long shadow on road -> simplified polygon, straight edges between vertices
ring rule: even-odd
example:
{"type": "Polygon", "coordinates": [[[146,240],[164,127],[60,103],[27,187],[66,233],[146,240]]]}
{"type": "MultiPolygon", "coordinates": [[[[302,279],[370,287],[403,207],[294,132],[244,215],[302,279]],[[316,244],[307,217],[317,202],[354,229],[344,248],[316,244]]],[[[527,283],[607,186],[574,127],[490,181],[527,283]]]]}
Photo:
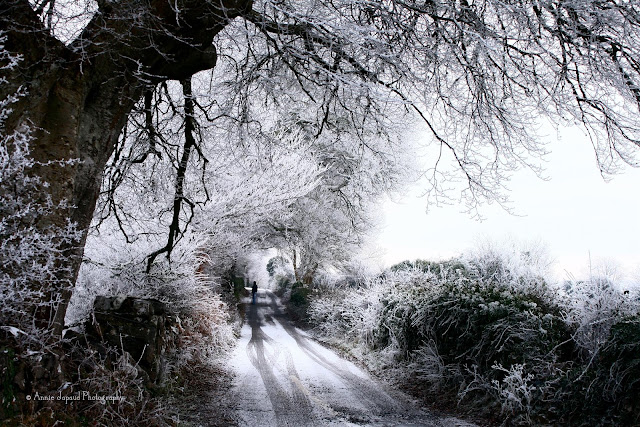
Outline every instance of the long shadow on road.
{"type": "Polygon", "coordinates": [[[313,345],[308,338],[301,335],[286,316],[280,312],[275,295],[270,294],[271,304],[275,308],[274,313],[278,318],[284,330],[293,338],[300,349],[319,365],[332,373],[349,387],[350,392],[355,395],[356,399],[372,409],[378,414],[396,414],[402,411],[403,408],[398,404],[396,400],[384,392],[378,389],[379,386],[368,379],[359,376],[347,370],[328,360],[318,349],[317,345],[313,345]]]}
{"type": "Polygon", "coordinates": [[[298,387],[299,377],[294,365],[291,355],[287,348],[282,346],[268,335],[262,328],[268,323],[274,325],[272,317],[268,313],[272,308],[261,302],[261,297],[256,304],[251,304],[247,314],[247,322],[251,329],[251,338],[246,349],[249,359],[260,375],[275,414],[278,425],[308,425],[311,419],[312,406],[308,398],[298,387]],[[278,366],[278,362],[282,355],[285,359],[289,382],[293,381],[290,393],[282,386],[274,369],[278,366]]]}
{"type": "Polygon", "coordinates": [[[470,424],[440,419],[421,409],[399,392],[374,381],[363,371],[312,340],[303,332],[295,328],[281,307],[278,299],[271,291],[260,290],[255,304],[246,304],[246,320],[233,361],[237,373],[236,390],[239,397],[236,409],[240,426],[353,426],[358,425],[381,426],[449,426],[470,424]]]}

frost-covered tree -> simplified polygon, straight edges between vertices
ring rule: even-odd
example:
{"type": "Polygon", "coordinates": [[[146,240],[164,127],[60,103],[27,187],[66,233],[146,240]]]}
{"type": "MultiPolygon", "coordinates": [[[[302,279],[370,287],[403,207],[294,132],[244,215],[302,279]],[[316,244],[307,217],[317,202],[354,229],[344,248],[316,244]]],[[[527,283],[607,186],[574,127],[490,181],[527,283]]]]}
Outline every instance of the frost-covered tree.
{"type": "MultiPolygon", "coordinates": [[[[277,216],[266,217],[263,228],[266,242],[287,252],[292,261],[296,281],[310,284],[318,271],[328,267],[341,267],[355,256],[367,235],[375,225],[372,216],[373,204],[378,201],[381,195],[395,188],[403,180],[404,174],[402,168],[406,162],[394,148],[371,132],[366,137],[368,148],[355,144],[346,136],[344,126],[349,122],[343,121],[334,129],[318,137],[308,123],[296,123],[288,126],[300,127],[309,151],[321,168],[317,185],[303,197],[294,200],[288,205],[288,209],[277,216]]],[[[361,128],[363,135],[368,131],[361,128]]]]}
{"type": "MultiPolygon", "coordinates": [[[[173,249],[183,237],[188,226],[207,235],[210,255],[218,271],[231,265],[247,249],[273,246],[293,251],[299,280],[309,282],[318,268],[339,264],[350,258],[370,226],[368,212],[371,202],[400,182],[403,161],[385,141],[372,133],[367,136],[368,149],[350,143],[343,128],[345,120],[339,127],[319,135],[310,123],[301,121],[298,113],[285,114],[271,123],[263,120],[261,132],[235,136],[222,134],[219,129],[225,118],[207,119],[205,112],[193,108],[205,104],[209,95],[206,81],[195,75],[187,85],[193,93],[190,99],[185,92],[186,86],[169,82],[156,91],[148,93],[130,115],[127,125],[105,172],[95,218],[95,230],[101,234],[120,232],[125,242],[147,247],[147,272],[162,253],[170,260],[173,249]]],[[[230,123],[222,129],[234,129],[230,123]]]]}
{"type": "MultiPolygon", "coordinates": [[[[12,130],[4,126],[13,107],[26,92],[20,88],[15,92],[0,100],[0,299],[2,306],[0,313],[0,342],[6,336],[12,336],[19,350],[38,354],[50,345],[52,337],[63,332],[64,310],[58,311],[60,299],[69,294],[73,283],[68,280],[70,265],[64,261],[69,252],[65,250],[72,246],[79,236],[70,221],[60,225],[41,223],[43,217],[56,214],[58,210],[67,209],[64,203],[54,203],[47,193],[48,184],[30,171],[37,168],[44,169],[52,166],[34,161],[30,154],[30,145],[33,139],[32,130],[28,122],[12,130]]],[[[5,75],[19,64],[20,59],[6,51],[4,45],[6,38],[0,31],[0,86],[4,87],[8,85],[5,75]]],[[[56,164],[60,168],[66,165],[56,164]]]]}
{"type": "MultiPolygon", "coordinates": [[[[503,201],[502,184],[506,173],[523,165],[535,166],[537,156],[545,151],[535,134],[536,117],[541,113],[563,123],[581,123],[590,132],[600,168],[605,172],[612,170],[618,159],[634,165],[638,142],[639,14],[638,1],[514,0],[464,0],[310,1],[176,0],[119,1],[83,0],[1,0],[0,27],[7,32],[6,49],[24,60],[9,72],[0,100],[22,87],[30,94],[18,101],[4,123],[10,135],[28,121],[33,125],[32,157],[42,164],[79,158],[71,167],[36,168],[33,172],[50,184],[48,191],[54,204],[67,200],[69,208],[44,214],[45,222],[63,227],[69,219],[85,231],[91,222],[105,168],[117,146],[130,113],[146,95],[169,80],[183,80],[203,70],[210,94],[195,106],[217,130],[214,136],[240,145],[245,136],[268,134],[282,112],[298,114],[298,123],[309,124],[318,137],[340,129],[348,142],[385,160],[387,153],[369,145],[369,134],[389,143],[405,119],[423,121],[440,150],[430,174],[435,191],[445,188],[449,177],[440,175],[447,151],[468,187],[463,196],[470,204],[487,199],[503,201]]],[[[80,262],[78,257],[70,257],[67,281],[75,281],[80,262]]],[[[180,180],[171,180],[172,193],[179,194],[180,180]]]]}
{"type": "Polygon", "coordinates": [[[363,218],[360,211],[355,219],[349,216],[349,212],[345,212],[340,200],[324,188],[319,188],[307,197],[297,201],[290,208],[290,215],[283,219],[278,224],[270,223],[272,229],[268,241],[285,251],[291,259],[294,271],[295,280],[301,283],[310,284],[318,271],[330,266],[338,267],[352,259],[370,226],[367,217],[363,218]]]}
{"type": "Polygon", "coordinates": [[[191,230],[202,237],[202,251],[207,251],[218,272],[230,267],[237,258],[252,247],[266,246],[269,235],[268,226],[270,219],[290,216],[290,206],[313,191],[319,185],[324,170],[309,149],[309,144],[297,134],[280,135],[276,142],[272,137],[245,139],[240,147],[216,137],[204,123],[194,134],[193,156],[185,159],[184,136],[185,103],[182,98],[157,102],[162,107],[173,101],[175,109],[173,116],[164,114],[154,126],[163,137],[154,143],[155,153],[148,153],[147,129],[134,122],[139,117],[144,122],[145,110],[131,114],[127,137],[119,145],[106,170],[90,239],[101,239],[108,235],[124,244],[134,244],[139,247],[136,262],[145,263],[148,273],[152,272],[153,260],[159,260],[161,254],[170,260],[173,250],[191,230]],[[180,195],[174,190],[173,183],[181,175],[182,179],[180,195]],[[144,162],[135,160],[148,155],[144,162]],[[175,205],[179,197],[182,203],[175,205]]]}

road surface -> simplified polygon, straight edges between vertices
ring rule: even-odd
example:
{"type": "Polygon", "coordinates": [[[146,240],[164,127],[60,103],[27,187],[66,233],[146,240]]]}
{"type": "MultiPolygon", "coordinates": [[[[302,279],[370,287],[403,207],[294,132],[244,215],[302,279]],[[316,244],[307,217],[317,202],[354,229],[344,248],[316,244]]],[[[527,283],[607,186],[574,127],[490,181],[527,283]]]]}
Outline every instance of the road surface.
{"type": "Polygon", "coordinates": [[[271,291],[259,289],[256,305],[251,304],[251,298],[246,298],[246,316],[239,343],[232,355],[230,366],[235,373],[231,393],[234,397],[235,418],[240,426],[297,426],[472,426],[454,418],[438,418],[418,406],[405,395],[375,380],[361,369],[311,339],[302,331],[294,327],[288,319],[277,297],[271,291]]]}

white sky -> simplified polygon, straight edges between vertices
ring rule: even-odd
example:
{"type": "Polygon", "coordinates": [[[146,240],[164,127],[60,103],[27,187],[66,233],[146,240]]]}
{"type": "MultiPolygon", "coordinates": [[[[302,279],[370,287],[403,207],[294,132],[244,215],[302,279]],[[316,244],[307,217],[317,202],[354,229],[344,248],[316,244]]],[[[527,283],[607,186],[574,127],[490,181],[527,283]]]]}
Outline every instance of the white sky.
{"type": "Polygon", "coordinates": [[[399,203],[388,201],[384,206],[385,222],[377,242],[385,253],[383,257],[385,266],[404,260],[420,258],[434,260],[451,258],[475,247],[478,240],[502,241],[509,239],[524,242],[542,242],[555,262],[552,269],[555,279],[565,279],[568,272],[578,278],[587,277],[590,258],[593,266],[604,262],[618,265],[628,278],[640,278],[640,200],[638,188],[640,184],[640,169],[626,168],[609,182],[603,180],[595,163],[595,156],[587,137],[578,129],[560,131],[560,139],[548,145],[550,152],[545,174],[551,180],[542,181],[529,171],[519,171],[510,182],[512,206],[516,213],[525,216],[512,216],[495,204],[482,206],[481,213],[486,219],[480,223],[462,212],[465,206],[431,207],[426,214],[426,199],[418,197],[420,190],[414,187],[399,203]]]}

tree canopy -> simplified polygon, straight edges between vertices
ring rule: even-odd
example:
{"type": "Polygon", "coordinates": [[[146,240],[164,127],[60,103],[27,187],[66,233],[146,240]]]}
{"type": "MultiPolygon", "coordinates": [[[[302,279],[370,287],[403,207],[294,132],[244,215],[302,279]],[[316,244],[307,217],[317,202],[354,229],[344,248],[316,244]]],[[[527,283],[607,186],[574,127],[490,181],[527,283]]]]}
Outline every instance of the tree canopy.
{"type": "MultiPolygon", "coordinates": [[[[252,241],[292,242],[317,258],[329,256],[333,243],[325,234],[352,236],[366,224],[365,200],[395,187],[401,174],[402,131],[418,124],[428,130],[437,154],[427,175],[433,195],[441,196],[453,179],[465,182],[462,198],[470,208],[485,200],[505,202],[504,178],[521,166],[538,169],[538,160],[548,149],[535,133],[541,116],[559,124],[580,124],[589,132],[601,172],[613,172],[620,161],[637,166],[636,152],[640,139],[637,117],[640,100],[640,13],[638,1],[585,0],[429,0],[341,1],[145,0],[1,0],[0,28],[8,56],[1,57],[5,79],[0,89],[0,100],[24,92],[6,112],[6,135],[27,125],[31,130],[35,174],[48,183],[52,204],[66,203],[65,208],[43,214],[44,223],[62,227],[71,219],[85,234],[67,249],[71,267],[65,277],[69,285],[75,282],[87,233],[98,203],[97,220],[113,220],[126,235],[140,225],[138,212],[159,203],[161,211],[152,216],[167,228],[168,239],[159,239],[148,264],[159,254],[168,254],[198,210],[232,228],[254,222],[252,241]],[[158,189],[140,209],[120,190],[150,187],[158,189]],[[225,203],[243,204],[256,216],[224,215],[225,203]],[[293,177],[273,172],[281,168],[301,173],[298,189],[282,184],[293,177]],[[271,199],[259,198],[277,180],[271,199]],[[235,166],[251,172],[226,175],[235,166]],[[10,67],[4,66],[10,57],[20,59],[10,67]],[[246,183],[252,190],[242,194],[240,183],[246,183]],[[322,220],[336,227],[318,228],[322,220]],[[455,171],[443,167],[451,159],[455,171]],[[331,215],[316,215],[325,208],[331,215]]],[[[62,286],[44,286],[57,301],[62,286]]]]}

